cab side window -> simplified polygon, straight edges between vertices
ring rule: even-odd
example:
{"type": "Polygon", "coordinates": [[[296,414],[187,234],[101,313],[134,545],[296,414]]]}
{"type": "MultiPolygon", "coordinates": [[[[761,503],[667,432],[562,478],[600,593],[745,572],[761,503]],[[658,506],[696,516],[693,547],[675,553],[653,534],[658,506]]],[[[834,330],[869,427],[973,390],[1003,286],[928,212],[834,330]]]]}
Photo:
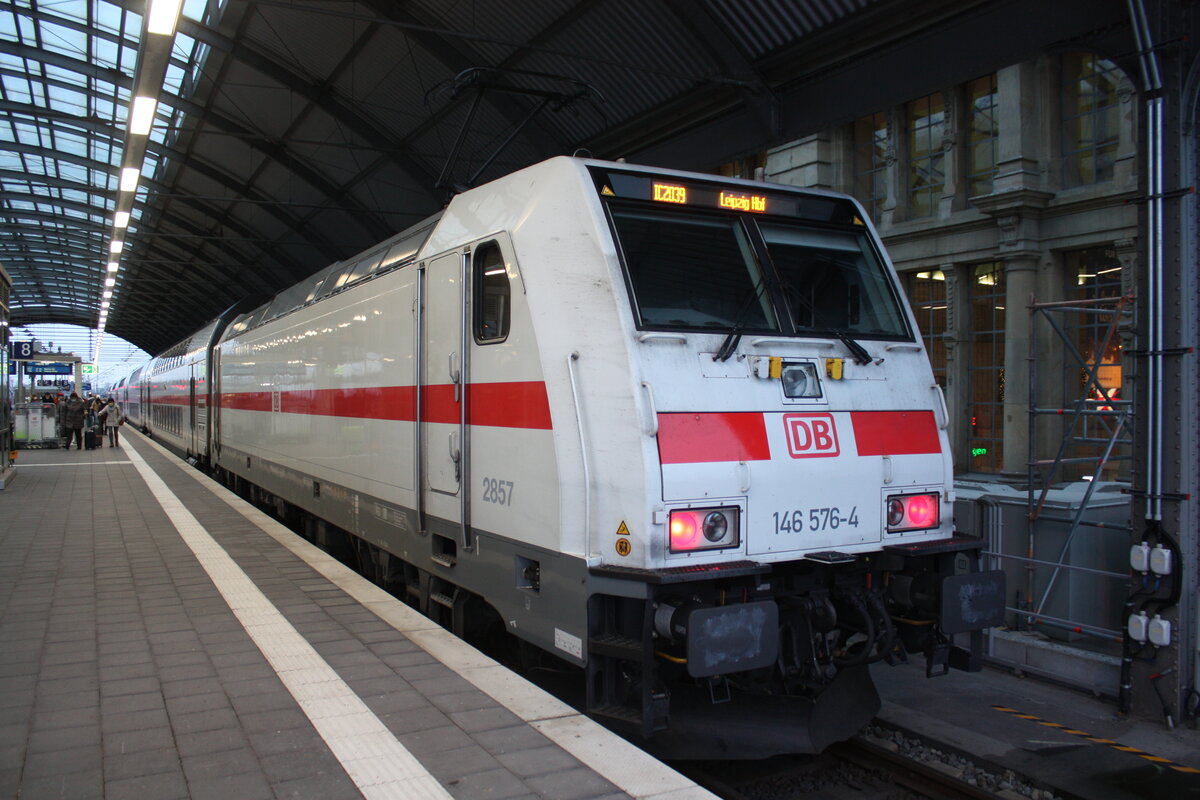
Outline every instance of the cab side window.
{"type": "Polygon", "coordinates": [[[474,336],[478,343],[502,342],[509,334],[510,318],[511,287],[503,257],[498,242],[488,242],[476,248],[473,260],[473,282],[474,336]]]}

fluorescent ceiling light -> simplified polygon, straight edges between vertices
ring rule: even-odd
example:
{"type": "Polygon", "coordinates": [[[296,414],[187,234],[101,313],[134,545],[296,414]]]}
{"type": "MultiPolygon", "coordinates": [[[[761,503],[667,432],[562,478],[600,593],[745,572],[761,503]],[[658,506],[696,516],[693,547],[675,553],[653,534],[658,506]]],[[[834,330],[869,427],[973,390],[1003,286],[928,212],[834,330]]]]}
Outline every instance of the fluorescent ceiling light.
{"type": "Polygon", "coordinates": [[[107,263],[107,272],[117,272],[119,268],[119,265],[117,261],[111,261],[107,263]]]}
{"type": "Polygon", "coordinates": [[[136,96],[132,101],[128,125],[130,133],[134,135],[146,135],[150,132],[153,122],[157,104],[157,98],[146,96],[136,96]]]}
{"type": "Polygon", "coordinates": [[[123,192],[131,192],[136,190],[140,176],[140,172],[138,168],[134,167],[129,167],[122,170],[120,179],[119,190],[123,192]]]}
{"type": "Polygon", "coordinates": [[[130,212],[124,211],[116,211],[114,218],[114,226],[117,228],[124,228],[128,227],[131,215],[130,212]]]}
{"type": "Polygon", "coordinates": [[[122,251],[124,244],[123,240],[115,239],[110,242],[110,252],[114,254],[120,253],[122,251]]]}
{"type": "Polygon", "coordinates": [[[115,276],[107,278],[105,283],[106,287],[111,287],[115,286],[115,276]]]}
{"type": "Polygon", "coordinates": [[[107,313],[106,309],[107,310],[110,304],[110,300],[104,300],[101,304],[102,314],[102,316],[107,313]]]}
{"type": "Polygon", "coordinates": [[[149,33],[164,35],[173,35],[180,10],[182,0],[150,0],[147,21],[147,29],[149,33]]]}
{"type": "Polygon", "coordinates": [[[112,290],[105,290],[102,295],[103,299],[110,299],[112,295],[112,290]]]}

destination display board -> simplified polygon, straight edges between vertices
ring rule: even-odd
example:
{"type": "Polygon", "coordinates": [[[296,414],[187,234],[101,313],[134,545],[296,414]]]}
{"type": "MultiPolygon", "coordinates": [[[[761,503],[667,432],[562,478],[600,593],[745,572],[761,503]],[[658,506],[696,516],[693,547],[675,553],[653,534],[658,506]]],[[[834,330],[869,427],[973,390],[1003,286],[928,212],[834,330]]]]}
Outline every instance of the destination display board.
{"type": "Polygon", "coordinates": [[[744,185],[623,172],[611,169],[593,168],[592,172],[599,192],[603,197],[639,200],[671,206],[731,211],[745,214],[799,218],[809,221],[860,225],[864,224],[855,205],[845,198],[823,196],[766,187],[748,187],[744,185]]]}

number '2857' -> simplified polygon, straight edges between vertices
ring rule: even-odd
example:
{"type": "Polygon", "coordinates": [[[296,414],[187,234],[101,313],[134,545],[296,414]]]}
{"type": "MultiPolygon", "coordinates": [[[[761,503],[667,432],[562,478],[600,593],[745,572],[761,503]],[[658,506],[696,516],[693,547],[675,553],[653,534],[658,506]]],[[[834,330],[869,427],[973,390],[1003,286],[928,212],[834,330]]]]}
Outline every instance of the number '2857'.
{"type": "Polygon", "coordinates": [[[510,481],[484,477],[482,481],[482,501],[500,505],[511,506],[514,484],[510,481]]]}

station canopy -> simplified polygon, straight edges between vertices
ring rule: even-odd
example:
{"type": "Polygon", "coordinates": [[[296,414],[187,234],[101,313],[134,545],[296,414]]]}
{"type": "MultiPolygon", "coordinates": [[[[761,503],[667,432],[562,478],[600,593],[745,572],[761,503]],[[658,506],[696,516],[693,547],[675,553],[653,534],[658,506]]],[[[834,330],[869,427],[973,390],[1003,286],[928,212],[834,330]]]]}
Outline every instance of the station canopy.
{"type": "Polygon", "coordinates": [[[179,18],[140,2],[8,0],[0,5],[0,261],[14,280],[13,325],[50,322],[99,326],[151,352],[160,351],[240,300],[267,296],[438,211],[455,192],[554,155],[575,154],[702,170],[993,70],[1054,45],[1096,48],[1115,57],[1131,49],[1127,5],[1119,0],[977,2],[970,0],[460,0],[183,0],[179,18]]]}

